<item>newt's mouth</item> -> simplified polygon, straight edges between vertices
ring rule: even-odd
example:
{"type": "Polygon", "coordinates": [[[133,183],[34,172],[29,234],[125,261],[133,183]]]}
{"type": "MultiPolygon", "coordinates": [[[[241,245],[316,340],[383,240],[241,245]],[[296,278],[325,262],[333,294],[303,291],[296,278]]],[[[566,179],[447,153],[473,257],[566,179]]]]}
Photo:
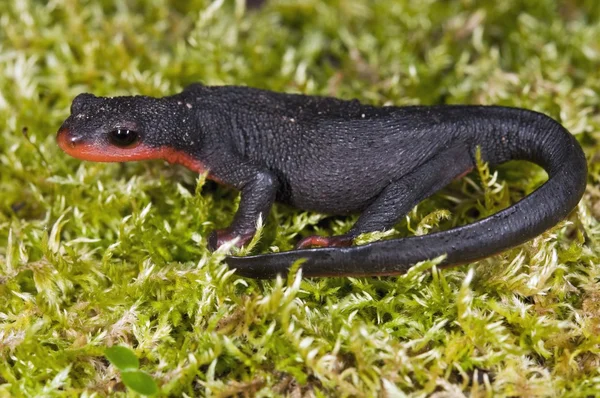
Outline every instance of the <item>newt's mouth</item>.
{"type": "MultiPolygon", "coordinates": [[[[183,151],[166,146],[158,147],[151,147],[142,143],[138,143],[133,146],[125,148],[120,148],[109,143],[101,139],[92,139],[74,134],[67,128],[61,127],[57,134],[57,142],[59,146],[64,152],[73,157],[83,160],[99,162],[121,162],[145,160],[158,159],[162,159],[172,163],[176,163],[181,164],[189,169],[201,174],[205,172],[206,168],[202,162],[183,151]]],[[[209,178],[214,179],[210,174],[209,178]]]]}
{"type": "Polygon", "coordinates": [[[79,135],[73,134],[68,128],[62,127],[57,134],[57,142],[59,146],[64,152],[73,157],[84,160],[100,162],[121,162],[162,158],[160,151],[156,149],[141,144],[137,144],[126,148],[120,148],[110,144],[101,139],[92,139],[79,135]]]}

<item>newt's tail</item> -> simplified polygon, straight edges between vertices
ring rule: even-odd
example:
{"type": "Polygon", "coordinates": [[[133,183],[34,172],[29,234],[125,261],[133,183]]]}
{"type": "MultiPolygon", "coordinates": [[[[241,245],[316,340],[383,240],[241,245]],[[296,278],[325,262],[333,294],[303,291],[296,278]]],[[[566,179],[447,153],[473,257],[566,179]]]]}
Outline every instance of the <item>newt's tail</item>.
{"type": "Polygon", "coordinates": [[[416,263],[446,254],[442,265],[446,266],[466,263],[492,255],[523,243],[535,237],[565,218],[578,203],[585,190],[587,174],[586,159],[580,146],[570,133],[556,121],[542,114],[517,109],[494,107],[471,107],[472,126],[476,131],[491,125],[494,131],[474,133],[481,136],[480,143],[484,159],[494,165],[513,159],[529,160],[542,166],[549,175],[549,180],[531,194],[512,206],[489,217],[468,225],[427,235],[395,239],[346,248],[318,248],[242,257],[227,257],[225,261],[241,275],[256,278],[271,278],[279,274],[286,274],[290,266],[297,261],[303,259],[302,268],[304,276],[377,276],[403,274],[416,263]]]}

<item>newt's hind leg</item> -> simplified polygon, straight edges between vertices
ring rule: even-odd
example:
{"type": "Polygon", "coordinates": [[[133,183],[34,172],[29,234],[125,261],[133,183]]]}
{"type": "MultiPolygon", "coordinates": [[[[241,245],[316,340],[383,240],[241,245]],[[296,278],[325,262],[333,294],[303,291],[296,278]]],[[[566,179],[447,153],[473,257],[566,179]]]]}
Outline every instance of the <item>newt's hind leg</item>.
{"type": "Polygon", "coordinates": [[[346,234],[328,237],[314,236],[307,237],[298,243],[297,248],[320,247],[342,247],[352,245],[354,238],[363,233],[390,229],[417,204],[441,189],[455,179],[463,176],[474,168],[474,163],[469,150],[465,145],[445,149],[410,173],[389,184],[374,201],[365,210],[354,225],[346,234]]]}

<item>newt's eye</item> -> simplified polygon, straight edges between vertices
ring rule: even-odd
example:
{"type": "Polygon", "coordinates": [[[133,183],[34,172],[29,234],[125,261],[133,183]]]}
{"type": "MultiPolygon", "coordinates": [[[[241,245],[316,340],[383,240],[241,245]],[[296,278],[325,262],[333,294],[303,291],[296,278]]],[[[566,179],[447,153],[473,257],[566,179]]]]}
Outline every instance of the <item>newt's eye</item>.
{"type": "Polygon", "coordinates": [[[132,130],[124,129],[118,129],[112,131],[108,134],[109,140],[112,145],[122,148],[126,148],[131,146],[138,142],[139,138],[139,133],[132,130]]]}

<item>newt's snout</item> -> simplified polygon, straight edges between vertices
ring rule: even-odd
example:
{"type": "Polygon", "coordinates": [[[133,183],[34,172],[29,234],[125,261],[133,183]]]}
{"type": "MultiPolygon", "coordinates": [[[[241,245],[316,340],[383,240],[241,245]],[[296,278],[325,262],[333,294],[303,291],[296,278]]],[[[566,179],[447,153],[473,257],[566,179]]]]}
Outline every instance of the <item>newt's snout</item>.
{"type": "Polygon", "coordinates": [[[59,146],[67,155],[84,160],[96,160],[103,161],[102,159],[98,159],[98,155],[102,152],[93,142],[89,142],[83,135],[74,133],[71,129],[63,126],[58,130],[56,139],[59,146]]]}
{"type": "Polygon", "coordinates": [[[58,144],[62,150],[68,153],[71,149],[75,148],[78,144],[82,142],[82,137],[71,134],[70,130],[62,126],[57,133],[57,140],[58,144]]]}
{"type": "Polygon", "coordinates": [[[56,137],[59,147],[67,154],[76,158],[87,160],[87,154],[89,154],[91,148],[86,143],[83,136],[78,134],[74,134],[71,130],[65,127],[61,127],[58,132],[56,137]]]}

